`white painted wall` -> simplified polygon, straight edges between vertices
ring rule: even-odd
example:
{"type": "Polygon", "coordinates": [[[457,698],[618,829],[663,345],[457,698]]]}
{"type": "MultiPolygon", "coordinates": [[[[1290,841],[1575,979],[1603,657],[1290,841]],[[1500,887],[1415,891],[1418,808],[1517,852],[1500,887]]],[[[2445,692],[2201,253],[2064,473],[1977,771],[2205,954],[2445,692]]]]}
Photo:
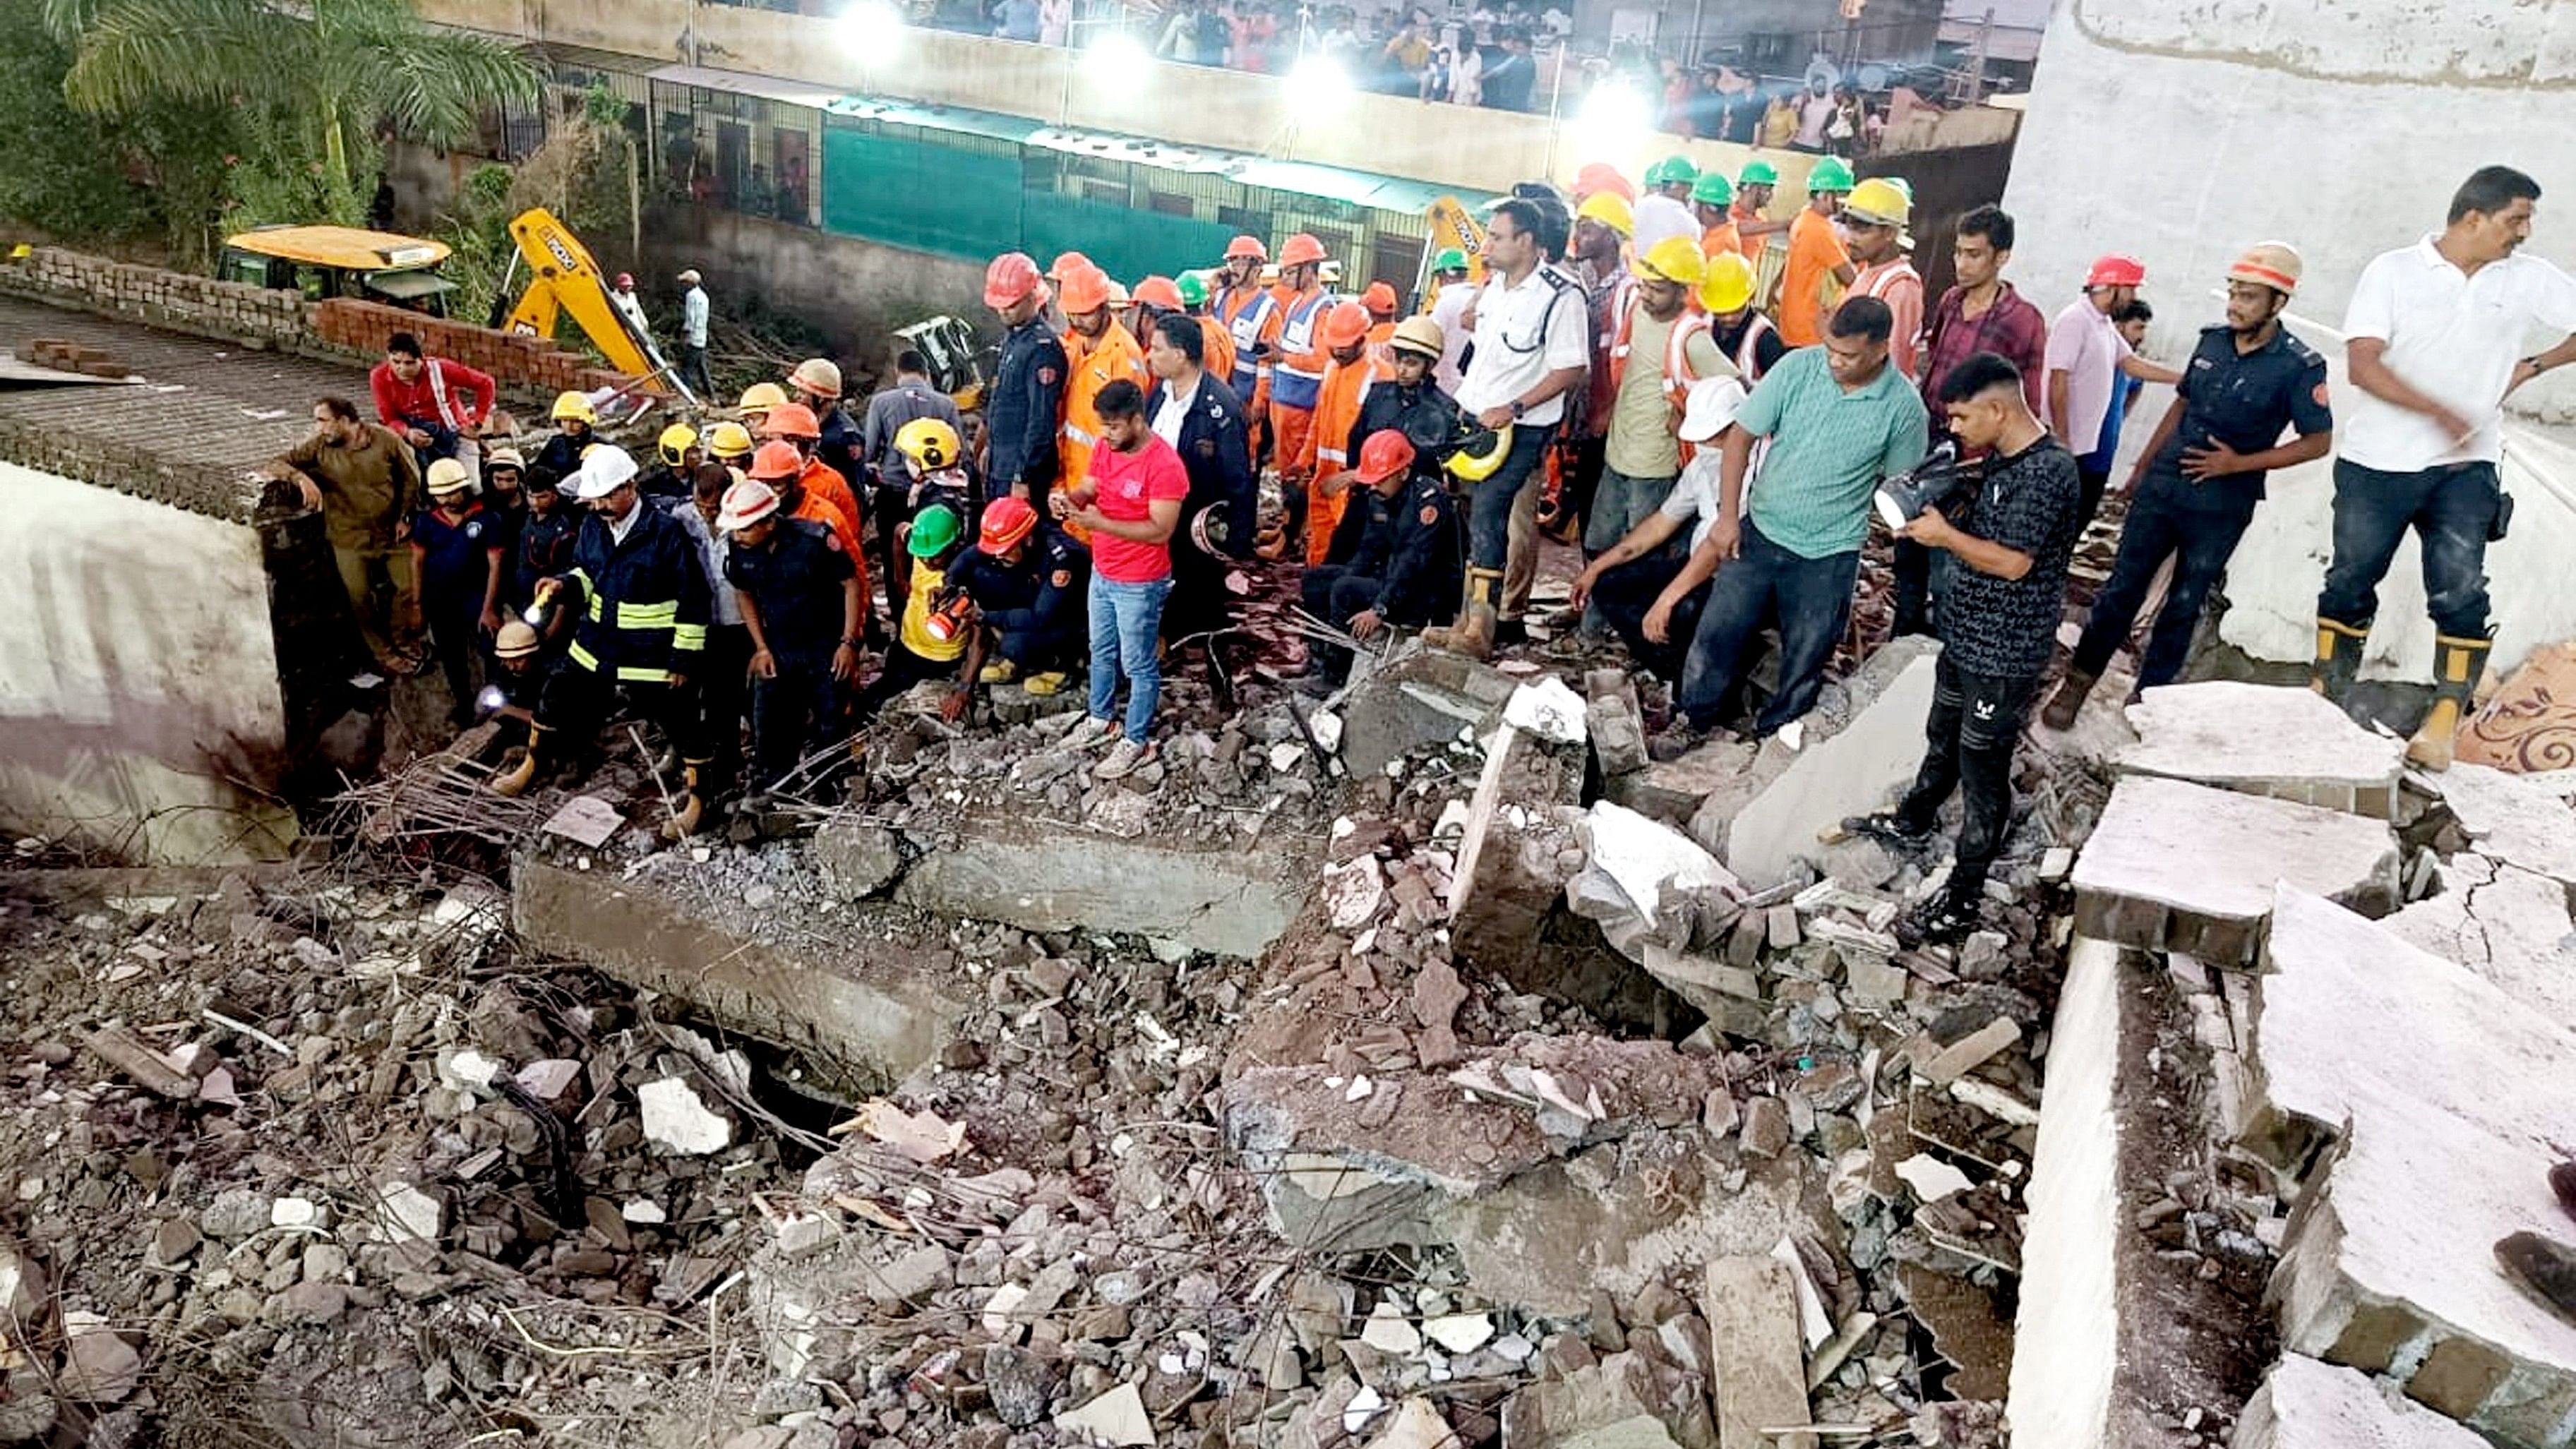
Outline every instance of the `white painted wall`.
{"type": "MultiPolygon", "coordinates": [[[[2278,238],[2299,247],[2307,264],[2297,312],[2324,325],[2301,331],[2340,364],[2339,325],[2354,282],[2370,257],[2439,228],[2451,192],[2475,166],[2499,162],[2530,172],[2545,190],[2532,251],[2576,267],[2576,149],[2562,143],[2576,124],[2576,0],[2196,0],[2059,0],[2043,48],[2005,202],[2020,224],[2013,275],[2050,312],[2074,296],[2090,258],[2117,249],[2143,258],[2159,316],[2149,350],[2170,361],[2185,355],[2198,328],[2222,320],[2218,292],[2226,265],[2249,243],[2278,238]]],[[[2501,629],[2495,664],[2505,668],[2537,644],[2576,635],[2576,592],[2560,587],[2576,528],[2576,431],[2524,428],[2511,437],[2508,485],[2518,496],[2517,538],[2489,554],[2501,629]]],[[[2227,639],[2261,658],[2306,659],[2313,650],[2313,601],[2329,549],[2330,479],[2322,466],[2281,476],[2231,570],[2227,639]]],[[[2390,571],[2370,672],[2429,678],[2432,639],[2411,542],[2390,571]]],[[[2514,406],[2529,422],[2576,423],[2576,378],[2559,376],[2523,391],[2514,406]]],[[[2153,394],[2130,436],[2141,440],[2164,404],[2153,394]]]]}
{"type": "Polygon", "coordinates": [[[270,784],[281,761],[286,729],[260,540],[255,530],[0,461],[0,622],[0,819],[13,829],[72,837],[136,863],[218,863],[279,857],[294,834],[293,817],[229,780],[270,784]]]}

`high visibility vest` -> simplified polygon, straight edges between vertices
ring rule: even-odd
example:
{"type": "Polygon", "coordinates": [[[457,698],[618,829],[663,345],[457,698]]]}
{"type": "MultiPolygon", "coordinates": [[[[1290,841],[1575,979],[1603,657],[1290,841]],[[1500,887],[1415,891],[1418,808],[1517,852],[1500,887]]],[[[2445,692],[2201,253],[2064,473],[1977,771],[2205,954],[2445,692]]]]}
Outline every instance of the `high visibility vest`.
{"type": "Polygon", "coordinates": [[[1255,359],[1254,355],[1266,329],[1271,328],[1278,306],[1269,289],[1258,286],[1227,290],[1217,297],[1213,311],[1228,333],[1233,347],[1233,365],[1228,369],[1229,380],[1241,401],[1250,404],[1256,384],[1272,375],[1271,361],[1255,359]]]}
{"type": "Polygon", "coordinates": [[[1090,341],[1071,331],[1066,336],[1070,366],[1064,394],[1064,414],[1059,436],[1060,477],[1069,488],[1088,477],[1088,462],[1100,438],[1101,423],[1097,410],[1098,394],[1111,382],[1126,378],[1142,389],[1151,387],[1140,347],[1124,325],[1113,319],[1101,337],[1090,341]]]}
{"type": "MultiPolygon", "coordinates": [[[[1676,317],[1669,331],[1663,361],[1661,390],[1676,419],[1686,408],[1690,386],[1700,379],[1691,371],[1687,347],[1694,337],[1705,335],[1711,330],[1707,316],[1686,310],[1676,317]]],[[[1611,386],[1614,396],[1621,386],[1630,349],[1634,320],[1643,304],[1632,301],[1620,321],[1610,355],[1611,386]]],[[[1686,442],[1680,444],[1682,458],[1687,462],[1696,450],[1686,442]]]]}
{"type": "Polygon", "coordinates": [[[1202,354],[1201,365],[1206,372],[1226,379],[1231,387],[1236,388],[1239,401],[1249,401],[1236,379],[1237,349],[1228,326],[1214,316],[1201,315],[1194,318],[1202,334],[1202,354]]]}
{"type": "Polygon", "coordinates": [[[1317,344],[1317,327],[1335,300],[1329,292],[1319,289],[1290,301],[1280,309],[1271,395],[1274,405],[1310,410],[1315,407],[1329,356],[1317,344]]]}
{"type": "Polygon", "coordinates": [[[1775,330],[1767,317],[1756,311],[1749,317],[1747,326],[1731,360],[1749,387],[1760,380],[1763,370],[1759,361],[1759,342],[1764,336],[1772,334],[1775,330]]]}
{"type": "Polygon", "coordinates": [[[1893,260],[1864,270],[1856,279],[1849,295],[1864,295],[1886,301],[1909,284],[1914,288],[1917,300],[1911,326],[1900,314],[1896,334],[1891,337],[1891,360],[1908,379],[1914,376],[1918,360],[1917,337],[1913,334],[1920,329],[1922,310],[1920,303],[1924,290],[1922,278],[1908,259],[1901,256],[1893,260]]]}

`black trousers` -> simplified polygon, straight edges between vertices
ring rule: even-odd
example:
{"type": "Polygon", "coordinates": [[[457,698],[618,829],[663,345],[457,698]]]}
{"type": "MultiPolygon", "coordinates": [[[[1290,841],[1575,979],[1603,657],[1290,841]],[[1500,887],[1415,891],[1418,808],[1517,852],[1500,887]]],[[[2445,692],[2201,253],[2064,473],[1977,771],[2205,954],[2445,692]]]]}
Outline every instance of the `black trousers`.
{"type": "Polygon", "coordinates": [[[768,789],[839,728],[842,722],[840,682],[831,675],[829,654],[817,656],[773,655],[775,676],[750,682],[755,781],[757,788],[768,789]]]}
{"type": "Polygon", "coordinates": [[[1591,596],[1592,606],[1643,667],[1670,682],[1678,683],[1689,646],[1711,591],[1711,582],[1704,582],[1676,603],[1663,644],[1646,639],[1642,625],[1655,602],[1682,569],[1685,559],[1667,556],[1643,558],[1608,570],[1598,579],[1591,596]]]}
{"type": "Polygon", "coordinates": [[[1916,780],[1898,808],[1899,817],[1910,826],[1927,830],[1937,823],[1938,811],[1954,791],[1964,791],[1965,812],[1949,887],[1953,899],[1970,899],[1981,890],[2011,826],[2012,757],[2038,685],[2035,676],[1996,676],[1973,673],[1953,666],[1945,654],[1936,665],[1935,699],[1927,721],[1927,750],[1916,780]]]}
{"type": "MultiPolygon", "coordinates": [[[[1307,569],[1301,582],[1301,602],[1307,611],[1339,628],[1347,628],[1349,620],[1370,607],[1383,585],[1379,576],[1360,573],[1343,565],[1319,565],[1307,569]]],[[[1318,640],[1312,646],[1317,671],[1337,682],[1347,677],[1353,656],[1347,647],[1318,640]]]]}
{"type": "Polygon", "coordinates": [[[692,679],[692,692],[696,695],[700,717],[699,730],[709,756],[716,763],[720,773],[731,776],[740,759],[744,724],[750,708],[750,689],[747,673],[752,648],[747,625],[710,624],[698,678],[692,679]]]}
{"type": "Polygon", "coordinates": [[[644,718],[661,729],[683,761],[703,761],[709,757],[702,737],[695,681],[678,689],[664,682],[616,681],[605,674],[568,662],[548,678],[534,712],[538,727],[550,738],[547,748],[565,751],[564,757],[585,767],[595,763],[599,753],[598,736],[621,691],[644,718]]]}
{"type": "Polygon", "coordinates": [[[477,665],[484,639],[480,626],[480,598],[444,600],[425,591],[423,611],[432,649],[453,699],[453,707],[459,719],[474,708],[477,689],[477,665]]]}

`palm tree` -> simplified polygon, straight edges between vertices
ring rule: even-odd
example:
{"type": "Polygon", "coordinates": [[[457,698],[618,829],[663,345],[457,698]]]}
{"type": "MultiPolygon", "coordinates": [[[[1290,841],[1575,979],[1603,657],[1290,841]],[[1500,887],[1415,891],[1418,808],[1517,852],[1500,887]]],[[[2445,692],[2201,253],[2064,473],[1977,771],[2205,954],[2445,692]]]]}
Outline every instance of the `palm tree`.
{"type": "Polygon", "coordinates": [[[265,0],[42,0],[46,27],[73,49],[74,59],[63,85],[75,109],[114,117],[163,102],[219,108],[256,108],[300,131],[333,196],[352,195],[352,154],[382,129],[434,146],[455,147],[474,137],[485,108],[504,103],[533,104],[541,93],[541,73],[526,56],[493,40],[427,25],[405,0],[305,0],[293,10],[265,0]]]}

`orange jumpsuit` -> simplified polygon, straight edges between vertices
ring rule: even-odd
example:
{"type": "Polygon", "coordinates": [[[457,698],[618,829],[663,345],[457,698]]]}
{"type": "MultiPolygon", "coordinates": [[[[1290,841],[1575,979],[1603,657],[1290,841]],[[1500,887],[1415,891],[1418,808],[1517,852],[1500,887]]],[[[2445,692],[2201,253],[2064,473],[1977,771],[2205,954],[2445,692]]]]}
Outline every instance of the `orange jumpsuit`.
{"type": "MultiPolygon", "coordinates": [[[[1208,374],[1225,379],[1232,389],[1237,352],[1231,333],[1225,324],[1214,316],[1201,314],[1194,317],[1200,328],[1203,344],[1202,367],[1208,374]]],[[[1238,389],[1237,401],[1249,408],[1249,399],[1242,397],[1238,389]]]]}
{"type": "Polygon", "coordinates": [[[1277,350],[1271,382],[1269,416],[1274,446],[1274,458],[1283,472],[1307,450],[1307,436],[1314,423],[1314,410],[1329,359],[1319,340],[1321,322],[1333,303],[1330,294],[1318,287],[1304,293],[1273,293],[1280,303],[1274,315],[1273,345],[1277,350]]]}
{"type": "Polygon", "coordinates": [[[1152,386],[1138,343],[1125,327],[1113,319],[1100,337],[1091,340],[1072,330],[1064,338],[1068,359],[1068,374],[1063,394],[1063,420],[1059,436],[1060,477],[1066,487],[1078,486],[1089,475],[1089,460],[1101,433],[1096,403],[1099,393],[1111,382],[1123,379],[1134,382],[1141,390],[1152,386]]]}
{"type": "Polygon", "coordinates": [[[1306,474],[1308,499],[1306,556],[1309,566],[1323,563],[1349,498],[1348,489],[1328,493],[1322,480],[1355,467],[1358,461],[1349,449],[1371,386],[1391,376],[1391,365],[1384,365],[1366,348],[1353,362],[1328,361],[1309,429],[1291,471],[1306,474]]]}

